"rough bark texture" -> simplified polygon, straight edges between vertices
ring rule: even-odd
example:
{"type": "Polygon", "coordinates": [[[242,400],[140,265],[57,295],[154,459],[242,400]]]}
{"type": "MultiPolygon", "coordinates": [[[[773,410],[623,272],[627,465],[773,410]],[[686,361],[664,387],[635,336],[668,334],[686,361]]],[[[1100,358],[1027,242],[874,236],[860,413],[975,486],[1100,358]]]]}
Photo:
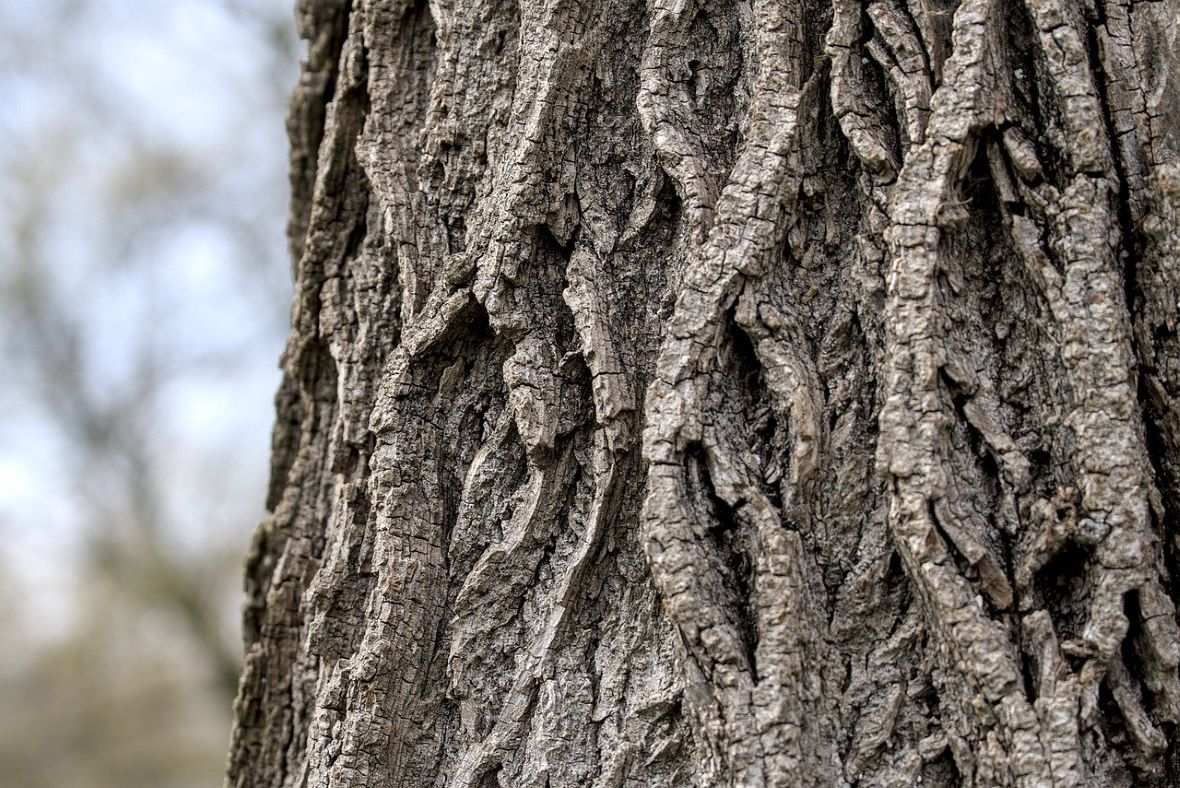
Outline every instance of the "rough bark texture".
{"type": "Polygon", "coordinates": [[[277,412],[270,508],[248,561],[247,655],[230,762],[231,786],[1180,786],[1180,636],[1175,603],[1180,579],[1180,7],[1175,0],[627,0],[305,0],[298,13],[310,49],[291,112],[295,305],[277,412]]]}

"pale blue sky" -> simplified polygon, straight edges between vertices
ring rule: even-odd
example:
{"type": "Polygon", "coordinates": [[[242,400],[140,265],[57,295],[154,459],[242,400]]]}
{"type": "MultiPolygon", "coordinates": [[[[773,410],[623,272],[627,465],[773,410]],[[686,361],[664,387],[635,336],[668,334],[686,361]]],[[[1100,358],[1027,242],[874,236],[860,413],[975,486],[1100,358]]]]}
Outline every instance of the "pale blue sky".
{"type": "MultiPolygon", "coordinates": [[[[153,461],[151,484],[161,493],[167,539],[179,550],[198,550],[228,541],[245,547],[262,504],[277,359],[285,331],[289,269],[285,254],[286,149],[282,110],[296,71],[288,37],[291,0],[0,0],[0,276],[30,264],[78,342],[78,397],[114,408],[132,397],[150,369],[161,370],[159,388],[143,402],[134,423],[153,461]],[[23,251],[14,226],[27,214],[35,238],[23,251]]],[[[25,583],[46,623],[66,614],[61,598],[71,579],[57,557],[77,554],[94,526],[92,505],[78,490],[110,483],[102,461],[80,465],[75,436],[61,426],[60,409],[37,392],[25,322],[0,319],[0,344],[8,361],[0,375],[0,560],[25,583]]]]}

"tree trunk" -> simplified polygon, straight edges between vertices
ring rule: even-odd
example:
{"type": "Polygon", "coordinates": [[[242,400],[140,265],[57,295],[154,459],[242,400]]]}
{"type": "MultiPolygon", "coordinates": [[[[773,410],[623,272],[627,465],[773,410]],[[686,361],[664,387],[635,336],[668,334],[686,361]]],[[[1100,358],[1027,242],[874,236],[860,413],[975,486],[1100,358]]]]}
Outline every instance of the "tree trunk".
{"type": "Polygon", "coordinates": [[[1180,7],[1175,0],[868,0],[596,0],[592,2],[303,0],[299,18],[310,47],[291,113],[295,304],[275,433],[270,510],[247,563],[246,659],[228,780],[233,786],[1180,786],[1179,592],[1180,442],[1180,7]]]}

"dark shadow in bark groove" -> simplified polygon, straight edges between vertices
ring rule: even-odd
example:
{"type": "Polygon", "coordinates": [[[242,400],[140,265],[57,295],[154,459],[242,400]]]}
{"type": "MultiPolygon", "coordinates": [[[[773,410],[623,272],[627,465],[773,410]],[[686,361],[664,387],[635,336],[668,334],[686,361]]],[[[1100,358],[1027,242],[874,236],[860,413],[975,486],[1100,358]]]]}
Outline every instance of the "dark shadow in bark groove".
{"type": "Polygon", "coordinates": [[[1088,607],[1087,579],[1091,560],[1090,550],[1073,540],[1068,540],[1035,575],[1033,586],[1040,605],[1051,612],[1057,636],[1063,640],[1078,637],[1085,626],[1088,607]]]}
{"type": "Polygon", "coordinates": [[[756,652],[758,637],[753,595],[753,567],[750,551],[752,536],[740,513],[715,494],[708,468],[708,462],[704,448],[697,442],[685,451],[685,458],[688,496],[702,509],[706,525],[704,530],[713,548],[711,563],[721,579],[721,583],[726,592],[725,609],[740,636],[751,674],[756,677],[756,652]]]}

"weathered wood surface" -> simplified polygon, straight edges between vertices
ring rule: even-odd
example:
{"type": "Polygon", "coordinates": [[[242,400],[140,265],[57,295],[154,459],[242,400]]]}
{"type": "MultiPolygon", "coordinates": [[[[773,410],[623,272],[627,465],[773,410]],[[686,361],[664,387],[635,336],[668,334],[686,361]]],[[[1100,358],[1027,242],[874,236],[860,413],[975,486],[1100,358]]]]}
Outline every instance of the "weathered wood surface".
{"type": "Polygon", "coordinates": [[[246,657],[229,768],[231,786],[1003,786],[1180,785],[1180,646],[1175,601],[1180,592],[1180,4],[1175,0],[650,0],[519,0],[304,0],[297,13],[310,49],[290,114],[296,295],[275,431],[269,519],[259,528],[247,567],[246,657]]]}

